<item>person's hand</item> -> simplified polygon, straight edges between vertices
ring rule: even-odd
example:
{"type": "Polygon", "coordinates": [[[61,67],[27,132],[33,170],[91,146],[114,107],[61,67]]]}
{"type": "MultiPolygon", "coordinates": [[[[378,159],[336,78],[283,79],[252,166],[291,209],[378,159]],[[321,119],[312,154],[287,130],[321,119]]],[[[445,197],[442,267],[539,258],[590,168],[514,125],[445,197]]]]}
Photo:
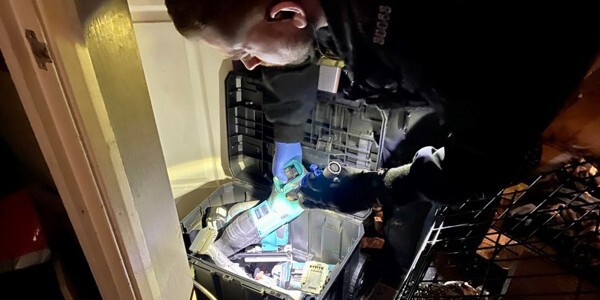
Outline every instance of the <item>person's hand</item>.
{"type": "Polygon", "coordinates": [[[412,164],[405,165],[388,169],[383,169],[376,171],[366,171],[356,172],[332,179],[325,178],[324,176],[320,176],[307,180],[306,184],[300,189],[301,205],[306,208],[315,208],[331,210],[338,212],[349,213],[353,213],[371,208],[377,201],[385,207],[394,207],[398,204],[408,203],[419,198],[409,175],[412,164]]]}
{"type": "Polygon", "coordinates": [[[288,180],[286,174],[285,176],[284,167],[287,163],[293,159],[302,162],[302,148],[300,143],[284,143],[276,142],[276,146],[275,153],[273,158],[272,171],[274,175],[283,183],[286,183],[288,180]]]}
{"type": "Polygon", "coordinates": [[[323,209],[346,213],[354,213],[371,208],[377,199],[377,195],[381,191],[383,186],[381,180],[382,174],[378,172],[360,172],[339,178],[335,180],[326,179],[322,176],[312,181],[309,180],[306,185],[300,189],[301,205],[306,208],[314,208],[323,209]]]}

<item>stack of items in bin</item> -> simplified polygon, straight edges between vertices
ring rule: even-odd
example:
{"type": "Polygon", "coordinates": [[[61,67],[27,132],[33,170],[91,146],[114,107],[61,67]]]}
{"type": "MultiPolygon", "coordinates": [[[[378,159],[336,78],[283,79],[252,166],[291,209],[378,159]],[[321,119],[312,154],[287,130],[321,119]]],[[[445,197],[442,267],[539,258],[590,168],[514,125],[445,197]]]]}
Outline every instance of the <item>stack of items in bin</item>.
{"type": "MultiPolygon", "coordinates": [[[[335,264],[327,264],[302,257],[293,257],[294,250],[290,242],[288,223],[279,228],[256,245],[251,245],[242,251],[230,257],[231,261],[237,264],[245,270],[249,277],[266,286],[301,291],[312,294],[319,294],[326,284],[330,274],[336,266],[335,264]]],[[[259,201],[247,201],[228,206],[208,207],[204,216],[204,224],[218,230],[241,213],[257,205],[259,201]]]]}

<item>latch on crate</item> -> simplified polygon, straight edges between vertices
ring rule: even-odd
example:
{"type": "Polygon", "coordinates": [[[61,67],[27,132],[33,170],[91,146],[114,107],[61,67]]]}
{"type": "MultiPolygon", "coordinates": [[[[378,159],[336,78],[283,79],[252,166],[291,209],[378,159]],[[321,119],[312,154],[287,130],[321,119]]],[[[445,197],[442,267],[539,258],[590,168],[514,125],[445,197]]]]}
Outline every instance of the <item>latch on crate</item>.
{"type": "Polygon", "coordinates": [[[324,263],[313,261],[308,261],[304,266],[303,274],[301,280],[301,291],[312,294],[319,294],[322,290],[327,282],[327,280],[329,273],[329,265],[324,263]]]}

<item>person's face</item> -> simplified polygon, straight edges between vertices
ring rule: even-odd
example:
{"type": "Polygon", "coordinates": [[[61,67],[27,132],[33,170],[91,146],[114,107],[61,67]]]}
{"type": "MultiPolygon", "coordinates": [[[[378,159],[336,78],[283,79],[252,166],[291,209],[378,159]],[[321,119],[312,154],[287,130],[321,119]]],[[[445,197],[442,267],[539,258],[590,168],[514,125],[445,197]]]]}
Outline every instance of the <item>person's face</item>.
{"type": "Polygon", "coordinates": [[[305,14],[297,5],[291,2],[285,2],[281,5],[277,5],[271,9],[270,18],[265,18],[265,14],[258,11],[252,14],[234,30],[236,34],[225,34],[214,26],[207,26],[201,34],[200,37],[212,46],[222,51],[234,60],[240,60],[250,71],[259,65],[268,66],[280,66],[303,63],[313,52],[313,35],[307,23],[305,14]]]}

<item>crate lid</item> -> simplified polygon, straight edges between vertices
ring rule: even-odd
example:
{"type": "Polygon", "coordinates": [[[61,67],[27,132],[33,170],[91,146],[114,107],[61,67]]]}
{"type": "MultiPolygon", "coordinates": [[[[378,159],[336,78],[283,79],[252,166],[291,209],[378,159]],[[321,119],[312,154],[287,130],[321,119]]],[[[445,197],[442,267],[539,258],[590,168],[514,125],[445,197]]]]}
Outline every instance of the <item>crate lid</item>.
{"type": "MultiPolygon", "coordinates": [[[[385,113],[375,106],[367,105],[359,101],[345,100],[343,96],[324,93],[315,96],[318,100],[304,128],[304,137],[302,141],[303,163],[308,170],[312,163],[322,169],[333,159],[348,168],[373,171],[380,167],[385,124],[385,113]]],[[[251,73],[231,71],[226,78],[226,109],[229,167],[234,178],[258,187],[271,188],[273,175],[271,170],[275,145],[273,135],[273,124],[268,121],[263,112],[263,105],[266,98],[272,96],[267,91],[260,77],[253,77],[251,73]]]]}

